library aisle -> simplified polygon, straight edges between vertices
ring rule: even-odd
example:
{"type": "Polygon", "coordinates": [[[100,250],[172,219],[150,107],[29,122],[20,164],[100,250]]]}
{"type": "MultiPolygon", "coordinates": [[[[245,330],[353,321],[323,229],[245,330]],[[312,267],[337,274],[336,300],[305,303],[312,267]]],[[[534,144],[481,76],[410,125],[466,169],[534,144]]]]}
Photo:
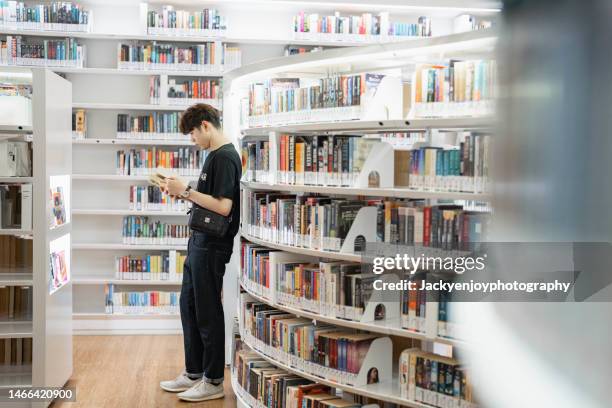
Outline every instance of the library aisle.
{"type": "Polygon", "coordinates": [[[612,326],[604,324],[612,313],[612,220],[610,91],[612,63],[606,49],[612,10],[605,0],[524,2],[507,0],[335,0],[311,2],[299,0],[0,0],[0,408],[230,407],[251,408],[608,408],[609,400],[612,326]]]}

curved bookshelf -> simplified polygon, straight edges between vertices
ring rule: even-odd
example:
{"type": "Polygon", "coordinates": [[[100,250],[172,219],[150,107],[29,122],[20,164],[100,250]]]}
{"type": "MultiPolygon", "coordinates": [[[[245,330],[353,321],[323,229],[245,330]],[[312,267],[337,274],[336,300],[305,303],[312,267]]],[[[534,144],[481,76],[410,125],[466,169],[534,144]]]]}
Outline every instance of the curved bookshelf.
{"type": "Polygon", "coordinates": [[[290,124],[278,126],[261,127],[242,129],[241,132],[244,137],[257,136],[262,136],[266,135],[270,132],[287,133],[306,133],[311,132],[319,134],[325,134],[331,132],[335,134],[346,132],[362,132],[366,133],[387,132],[402,132],[419,131],[431,129],[446,129],[450,130],[477,129],[484,129],[492,127],[494,123],[493,119],[489,117],[463,117],[459,118],[443,118],[392,120],[382,120],[378,121],[364,120],[353,120],[329,122],[322,122],[295,124],[290,124]]]}
{"type": "Polygon", "coordinates": [[[359,387],[343,384],[323,378],[319,376],[310,374],[303,371],[280,362],[264,353],[255,343],[250,341],[250,336],[245,336],[242,327],[240,329],[242,339],[249,347],[263,358],[278,367],[294,374],[313,381],[359,395],[408,407],[417,408],[430,408],[432,406],[405,399],[400,396],[399,379],[395,376],[391,382],[372,384],[359,387]]]}
{"type": "Polygon", "coordinates": [[[310,249],[274,243],[254,237],[241,230],[241,236],[254,243],[266,246],[270,248],[277,249],[288,252],[330,259],[350,261],[355,262],[361,262],[361,255],[355,254],[310,249]]]}
{"type": "Polygon", "coordinates": [[[347,59],[354,63],[353,70],[372,69],[372,62],[384,58],[390,57],[398,59],[405,56],[413,58],[415,53],[424,54],[436,54],[445,53],[447,58],[452,58],[457,53],[463,54],[467,51],[480,51],[484,50],[493,51],[497,40],[497,29],[484,29],[475,31],[436,37],[422,38],[406,41],[361,46],[347,49],[342,48],[327,50],[323,52],[300,54],[268,59],[241,67],[233,70],[226,75],[226,86],[230,86],[230,82],[241,77],[270,77],[277,73],[284,72],[297,72],[301,69],[308,69],[319,68],[321,72],[343,72],[346,68],[347,59]]]}
{"type": "Polygon", "coordinates": [[[366,323],[355,321],[341,319],[327,316],[321,314],[315,313],[273,302],[256,294],[240,282],[242,288],[252,297],[277,309],[305,318],[324,322],[338,326],[390,335],[424,341],[432,341],[438,343],[462,347],[467,346],[465,342],[458,340],[440,337],[432,338],[428,338],[425,334],[413,332],[400,328],[399,321],[386,321],[378,323],[366,323]]]}
{"type": "Polygon", "coordinates": [[[327,194],[341,195],[378,196],[402,198],[443,199],[479,201],[485,201],[490,198],[489,194],[481,193],[446,192],[440,191],[422,191],[405,188],[359,188],[311,185],[273,184],[246,181],[242,181],[243,186],[253,190],[271,190],[289,192],[301,192],[327,194]]]}

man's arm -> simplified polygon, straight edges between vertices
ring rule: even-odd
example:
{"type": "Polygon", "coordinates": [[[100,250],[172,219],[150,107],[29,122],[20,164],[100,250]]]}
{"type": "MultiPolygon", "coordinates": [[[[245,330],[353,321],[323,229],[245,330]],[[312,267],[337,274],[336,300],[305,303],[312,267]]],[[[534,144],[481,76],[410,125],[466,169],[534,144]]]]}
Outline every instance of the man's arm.
{"type": "MultiPolygon", "coordinates": [[[[231,212],[233,200],[224,197],[216,198],[210,195],[198,192],[194,189],[190,189],[190,194],[187,200],[191,201],[200,206],[227,217],[231,212]]],[[[167,178],[166,181],[164,190],[169,194],[173,196],[180,196],[180,194],[186,190],[187,186],[182,180],[173,178],[167,178]]]]}
{"type": "Polygon", "coordinates": [[[189,197],[187,199],[202,207],[222,215],[225,216],[229,216],[230,212],[231,212],[233,200],[224,197],[220,198],[216,198],[206,194],[197,191],[191,188],[189,197]]]}

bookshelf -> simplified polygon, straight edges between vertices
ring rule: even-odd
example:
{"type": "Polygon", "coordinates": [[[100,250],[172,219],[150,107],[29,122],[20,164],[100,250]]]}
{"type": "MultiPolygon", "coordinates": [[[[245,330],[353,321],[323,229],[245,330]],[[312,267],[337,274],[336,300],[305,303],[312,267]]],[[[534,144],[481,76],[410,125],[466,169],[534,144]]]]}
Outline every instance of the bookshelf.
{"type": "MultiPolygon", "coordinates": [[[[39,68],[0,68],[0,78],[4,82],[31,87],[31,112],[27,115],[33,119],[31,125],[3,127],[4,133],[29,132],[33,137],[24,139],[32,144],[32,177],[1,177],[0,182],[16,185],[32,184],[31,230],[5,230],[1,233],[31,241],[31,259],[23,267],[11,268],[11,273],[0,272],[0,284],[6,287],[25,288],[29,287],[32,299],[31,310],[21,317],[0,322],[0,339],[22,339],[25,348],[26,339],[32,343],[32,363],[12,366],[11,370],[3,371],[0,380],[0,387],[26,386],[43,387],[62,387],[72,374],[72,312],[71,249],[70,245],[72,232],[71,211],[72,198],[70,181],[71,167],[71,136],[69,116],[71,108],[71,84],[50,71],[39,68]],[[58,225],[57,216],[51,213],[60,208],[52,202],[50,192],[57,192],[61,188],[59,198],[63,214],[62,222],[58,225]],[[52,274],[54,270],[62,276],[57,281],[52,274]],[[63,264],[61,273],[54,268],[63,264]]],[[[12,116],[17,118],[24,117],[19,104],[14,104],[12,116]]]]}
{"type": "MultiPolygon", "coordinates": [[[[281,135],[297,136],[305,140],[312,136],[355,137],[378,139],[381,133],[419,133],[426,135],[413,146],[445,147],[447,134],[466,132],[480,134],[489,133],[495,123],[489,111],[479,115],[469,114],[462,117],[416,117],[422,112],[413,103],[397,116],[372,116],[355,120],[342,120],[338,117],[318,120],[297,111],[295,115],[279,115],[272,126],[266,124],[267,120],[250,121],[244,107],[235,107],[249,97],[247,90],[250,84],[276,78],[304,78],[308,81],[337,74],[349,76],[355,72],[362,73],[372,71],[401,77],[403,82],[413,82],[416,74],[414,67],[423,61],[441,62],[451,58],[466,59],[491,58],[496,44],[496,30],[474,32],[388,44],[346,49],[334,49],[315,54],[298,55],[246,65],[228,74],[224,89],[227,124],[231,132],[241,133],[240,144],[268,142],[266,159],[267,169],[242,182],[243,191],[303,194],[312,193],[335,197],[381,197],[385,199],[424,199],[429,203],[460,203],[473,211],[489,211],[490,194],[482,189],[474,189],[475,193],[459,188],[454,191],[437,188],[419,189],[395,186],[393,182],[384,184],[381,176],[381,187],[371,187],[358,180],[355,184],[328,177],[319,183],[308,181],[308,173],[301,182],[295,174],[292,182],[285,182],[281,161],[281,135]]],[[[340,317],[308,305],[304,298],[289,299],[276,289],[277,258],[289,263],[308,263],[340,261],[361,262],[362,257],[350,248],[355,237],[362,234],[368,242],[373,241],[371,227],[375,225],[376,211],[371,208],[362,208],[355,218],[342,247],[326,251],[323,244],[312,246],[282,243],[280,228],[276,231],[264,226],[247,224],[252,203],[245,200],[243,195],[242,222],[240,234],[247,242],[264,247],[262,261],[268,270],[269,285],[263,286],[242,276],[229,294],[231,298],[247,295],[252,300],[318,324],[365,331],[419,342],[422,350],[445,356],[456,355],[457,350],[469,349],[471,345],[441,329],[437,301],[427,301],[426,314],[417,331],[405,329],[407,315],[399,311],[400,297],[393,303],[397,310],[376,321],[373,308],[384,301],[377,299],[367,304],[362,318],[340,317]],[[265,248],[272,250],[267,255],[265,248]]],[[[248,346],[269,362],[296,375],[352,393],[410,407],[427,407],[425,403],[408,399],[400,394],[399,369],[392,369],[389,378],[376,384],[358,386],[347,381],[339,374],[330,375],[330,370],[294,356],[285,354],[256,338],[245,329],[240,305],[238,308],[241,338],[248,346]]],[[[383,150],[371,167],[386,174],[393,181],[393,154],[383,150]],[[391,165],[391,173],[385,167],[391,165]]],[[[242,392],[243,403],[252,407],[259,405],[242,392]]],[[[240,396],[239,384],[234,380],[233,385],[240,396]]],[[[390,101],[380,100],[373,103],[385,104],[390,101]]],[[[395,100],[396,95],[382,95],[395,100]]],[[[301,241],[297,232],[295,242],[301,241]]],[[[415,98],[410,89],[411,102],[415,98]]],[[[372,159],[367,155],[366,163],[372,159]]]]}

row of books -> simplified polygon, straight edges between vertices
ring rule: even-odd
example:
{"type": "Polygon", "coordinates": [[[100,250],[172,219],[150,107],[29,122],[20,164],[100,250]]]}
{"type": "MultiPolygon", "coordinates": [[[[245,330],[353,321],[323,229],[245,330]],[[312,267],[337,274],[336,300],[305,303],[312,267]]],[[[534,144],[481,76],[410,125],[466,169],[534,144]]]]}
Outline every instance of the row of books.
{"type": "Polygon", "coordinates": [[[403,167],[408,169],[408,186],[413,189],[422,190],[449,191],[482,192],[488,190],[491,146],[491,136],[483,134],[465,134],[463,140],[457,148],[423,147],[399,153],[403,167]]]}
{"type": "Polygon", "coordinates": [[[18,270],[22,270],[31,273],[32,268],[33,250],[33,240],[27,238],[10,235],[0,235],[0,273],[14,273],[18,270]]]}
{"type": "Polygon", "coordinates": [[[172,170],[174,173],[185,176],[199,175],[207,155],[205,150],[198,150],[191,148],[179,148],[173,151],[167,151],[155,147],[148,149],[134,149],[117,151],[116,156],[116,174],[121,175],[149,175],[154,174],[161,168],[172,170]]]}
{"type": "Polygon", "coordinates": [[[178,282],[182,282],[183,270],[183,266],[186,258],[186,254],[172,250],[167,253],[163,253],[159,255],[153,255],[135,256],[129,255],[115,258],[115,278],[125,280],[171,281],[178,282]]]}
{"type": "Polygon", "coordinates": [[[175,79],[170,79],[168,89],[168,99],[219,99],[223,95],[220,91],[220,80],[216,79],[205,79],[185,80],[178,84],[175,79]]]}
{"type": "Polygon", "coordinates": [[[0,184],[0,229],[13,229],[32,230],[32,209],[33,189],[32,184],[27,183],[25,184],[0,184]]]}
{"type": "Polygon", "coordinates": [[[18,321],[31,320],[32,316],[33,302],[33,291],[31,286],[4,286],[0,288],[0,321],[14,320],[18,321]]]}
{"type": "MultiPolygon", "coordinates": [[[[257,406],[291,408],[361,408],[362,404],[349,400],[350,395],[337,396],[334,389],[324,385],[316,383],[278,368],[270,363],[239,340],[235,341],[233,360],[233,369],[238,387],[237,393],[252,406],[257,406]]],[[[384,407],[390,408],[391,404],[384,407]]]]}
{"type": "Polygon", "coordinates": [[[362,333],[325,324],[320,322],[316,325],[309,319],[299,318],[252,299],[243,293],[241,303],[241,314],[244,330],[265,344],[286,354],[317,365],[335,370],[352,374],[358,374],[373,340],[384,336],[368,333],[362,333]]]}
{"type": "Polygon", "coordinates": [[[323,185],[350,186],[354,185],[369,154],[377,140],[351,136],[310,136],[280,135],[277,159],[278,166],[277,175],[278,182],[287,184],[308,185],[323,185]]]}
{"type": "Polygon", "coordinates": [[[371,36],[411,36],[428,37],[432,35],[431,30],[431,19],[427,17],[419,17],[418,22],[415,24],[396,22],[389,22],[389,12],[382,12],[377,15],[370,13],[365,13],[358,15],[341,16],[340,12],[335,12],[334,15],[320,15],[316,13],[308,14],[301,12],[293,18],[293,29],[294,33],[340,34],[348,35],[371,36]]]}
{"type": "Polygon", "coordinates": [[[32,174],[32,147],[30,143],[22,141],[0,140],[0,177],[30,177],[32,174]]]}
{"type": "Polygon", "coordinates": [[[477,404],[474,397],[472,380],[466,367],[460,364],[457,360],[425,352],[417,348],[405,350],[401,353],[399,363],[399,373],[400,391],[402,398],[441,408],[453,407],[468,408],[475,408],[477,404]]]}
{"type": "Polygon", "coordinates": [[[78,44],[76,39],[72,38],[67,38],[63,40],[51,40],[7,35],[6,41],[0,40],[0,65],[16,65],[66,67],[83,68],[86,57],[86,50],[84,45],[78,44]]]}
{"type": "Polygon", "coordinates": [[[459,102],[489,100],[495,98],[496,72],[496,61],[475,60],[463,61],[451,61],[446,66],[428,65],[418,65],[416,72],[416,81],[415,85],[416,97],[415,102],[459,102]]]}
{"type": "Polygon", "coordinates": [[[159,221],[152,221],[146,216],[125,216],[123,219],[122,235],[124,244],[145,244],[180,245],[186,245],[188,239],[190,235],[190,229],[187,225],[166,223],[159,221]]]}
{"type": "Polygon", "coordinates": [[[220,88],[220,80],[216,79],[190,79],[178,80],[173,78],[168,80],[168,83],[162,83],[160,76],[151,76],[149,86],[149,95],[151,104],[161,104],[163,99],[168,105],[175,105],[188,106],[197,103],[218,104],[222,95],[220,88]]]}
{"type": "Polygon", "coordinates": [[[49,293],[52,293],[64,286],[70,279],[70,274],[66,250],[62,249],[63,250],[52,251],[50,255],[50,270],[49,289],[49,293]]]}
{"type": "Polygon", "coordinates": [[[145,139],[152,139],[156,136],[160,136],[165,135],[164,139],[171,137],[177,139],[181,139],[188,140],[188,137],[179,132],[180,112],[153,112],[146,115],[117,114],[117,138],[126,139],[130,138],[145,139]]]}
{"type": "Polygon", "coordinates": [[[254,116],[275,113],[338,107],[359,106],[365,93],[370,89],[376,87],[384,76],[379,74],[361,74],[350,76],[346,75],[326,77],[303,84],[299,78],[277,78],[251,84],[249,91],[249,115],[254,116]]]}
{"type": "Polygon", "coordinates": [[[32,364],[32,338],[7,338],[5,339],[0,339],[0,372],[2,372],[3,367],[14,366],[26,366],[32,364]]]}
{"type": "Polygon", "coordinates": [[[285,46],[284,55],[285,56],[300,54],[303,54],[311,52],[318,52],[323,50],[324,48],[320,46],[294,46],[290,45],[286,47],[285,46]]]}
{"type": "Polygon", "coordinates": [[[359,209],[368,205],[366,201],[339,199],[321,196],[286,194],[243,190],[245,207],[242,216],[242,226],[253,236],[281,244],[314,249],[340,250],[344,239],[348,233],[359,209]]]}
{"type": "Polygon", "coordinates": [[[139,211],[171,211],[182,212],[187,210],[188,206],[186,201],[175,196],[171,196],[163,191],[157,186],[147,185],[149,186],[130,185],[130,192],[129,209],[139,211]]]}
{"type": "Polygon", "coordinates": [[[263,182],[267,181],[266,175],[267,176],[269,169],[269,141],[256,141],[254,142],[247,142],[242,144],[242,169],[243,179],[247,181],[258,181],[263,182]]]}
{"type": "MultiPolygon", "coordinates": [[[[270,254],[281,252],[263,246],[244,241],[241,244],[241,281],[244,288],[259,296],[270,300],[274,299],[278,304],[334,318],[356,321],[363,321],[364,313],[374,291],[374,282],[381,279],[381,275],[376,275],[360,264],[342,261],[300,261],[298,257],[291,261],[276,261],[272,268],[270,258],[270,254]]],[[[421,285],[428,277],[426,270],[413,275],[406,274],[400,278],[406,281],[414,281],[418,290],[403,290],[397,299],[401,320],[399,327],[420,333],[426,333],[427,303],[437,302],[437,315],[431,315],[436,321],[435,336],[450,338],[460,338],[459,327],[454,316],[450,312],[450,303],[452,299],[448,292],[442,291],[430,293],[421,285]]],[[[374,321],[385,319],[389,311],[384,308],[375,308],[374,321]]]]}
{"type": "Polygon", "coordinates": [[[62,30],[60,31],[87,31],[89,26],[92,15],[91,11],[86,9],[81,5],[70,2],[52,2],[28,6],[23,1],[5,0],[0,0],[0,26],[21,29],[62,30]]]}
{"type": "MultiPolygon", "coordinates": [[[[384,336],[373,334],[356,332],[319,323],[315,325],[311,320],[299,318],[256,301],[243,293],[241,303],[243,324],[246,343],[255,346],[258,351],[277,356],[283,360],[293,361],[292,365],[305,367],[307,371],[328,377],[333,377],[336,382],[343,383],[346,378],[350,379],[356,377],[333,375],[337,372],[359,373],[373,341],[384,336]]],[[[422,351],[416,347],[402,351],[399,360],[399,373],[400,397],[408,401],[414,401],[441,408],[473,408],[477,406],[472,392],[473,386],[468,370],[455,359],[422,351]]],[[[378,375],[372,375],[368,372],[367,384],[379,383],[378,375]]],[[[390,354],[394,350],[385,350],[390,354]]]]}
{"type": "Polygon", "coordinates": [[[149,43],[118,44],[118,68],[123,69],[133,68],[152,69],[184,69],[201,70],[208,66],[221,63],[216,54],[216,49],[222,46],[217,42],[210,42],[194,45],[184,45],[180,46],[175,44],[159,43],[154,41],[149,43]]]}
{"type": "Polygon", "coordinates": [[[111,284],[105,284],[105,313],[110,314],[170,314],[174,315],[179,313],[179,304],[180,292],[156,291],[133,291],[119,292],[115,291],[115,285],[111,284]]]}
{"type": "Polygon", "coordinates": [[[340,250],[344,239],[350,230],[359,210],[364,207],[376,207],[377,220],[368,226],[376,231],[377,241],[394,244],[417,245],[448,250],[468,250],[471,245],[482,241],[488,217],[485,213],[467,211],[458,205],[425,205],[423,201],[389,200],[374,199],[368,200],[351,200],[323,196],[286,194],[244,190],[243,199],[245,203],[242,222],[244,227],[251,235],[271,242],[299,247],[336,251],[340,250]]]}
{"type": "Polygon", "coordinates": [[[183,10],[175,10],[173,6],[163,5],[161,12],[153,10],[147,13],[147,26],[149,34],[162,34],[179,33],[182,35],[201,35],[209,30],[223,31],[227,29],[227,24],[226,17],[221,14],[219,10],[206,8],[202,10],[193,11],[183,10]]]}

